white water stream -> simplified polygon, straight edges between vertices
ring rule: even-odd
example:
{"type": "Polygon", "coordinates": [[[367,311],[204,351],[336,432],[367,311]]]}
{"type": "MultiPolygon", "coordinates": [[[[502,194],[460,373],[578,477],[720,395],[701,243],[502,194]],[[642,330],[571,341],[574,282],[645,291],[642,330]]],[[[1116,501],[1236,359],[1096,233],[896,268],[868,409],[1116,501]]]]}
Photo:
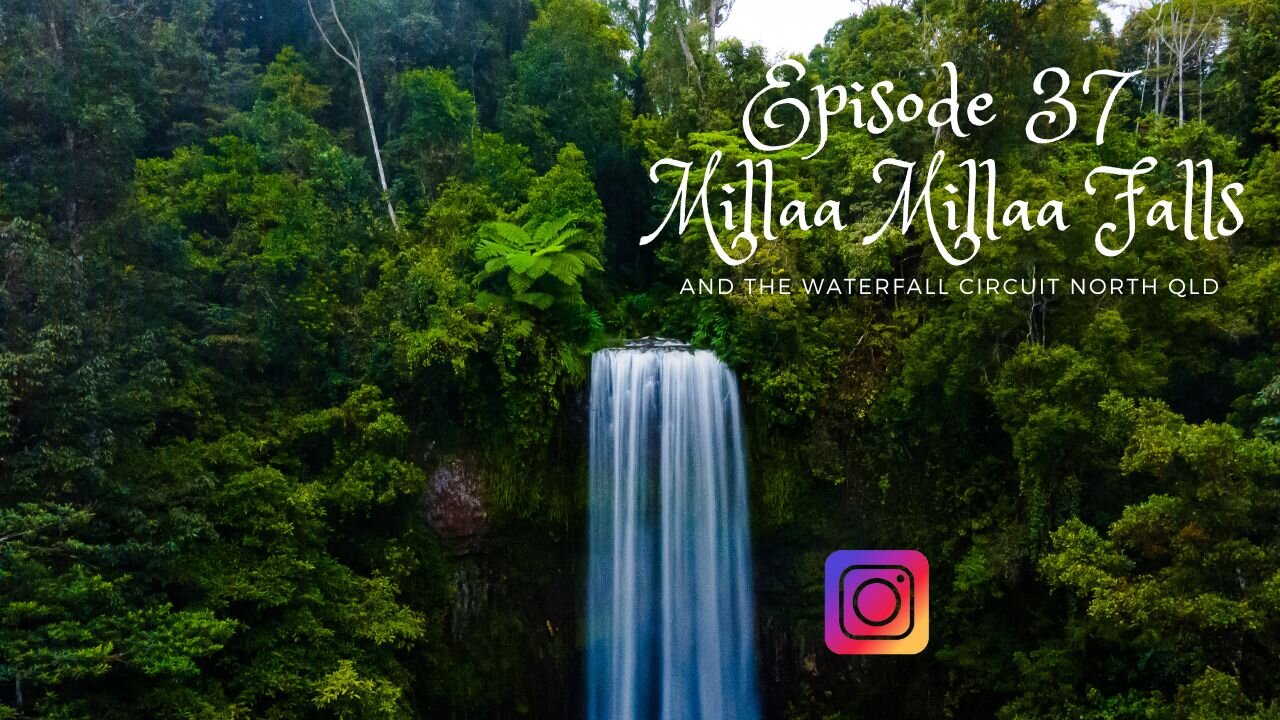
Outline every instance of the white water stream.
{"type": "Polygon", "coordinates": [[[754,629],[744,441],[736,378],[712,353],[669,342],[652,342],[598,352],[593,359],[590,407],[590,485],[586,671],[588,720],[755,720],[759,717],[754,646],[754,629]]]}

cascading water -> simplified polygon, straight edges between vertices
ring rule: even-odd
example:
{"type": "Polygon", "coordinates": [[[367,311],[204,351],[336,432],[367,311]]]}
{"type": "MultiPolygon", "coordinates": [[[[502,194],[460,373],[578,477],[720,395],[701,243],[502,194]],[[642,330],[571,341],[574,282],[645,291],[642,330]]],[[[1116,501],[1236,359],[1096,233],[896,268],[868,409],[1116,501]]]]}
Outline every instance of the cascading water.
{"type": "Polygon", "coordinates": [[[711,353],[668,341],[649,341],[597,353],[593,358],[590,409],[590,508],[586,667],[588,720],[754,720],[758,718],[745,457],[737,385],[733,373],[711,353]]]}

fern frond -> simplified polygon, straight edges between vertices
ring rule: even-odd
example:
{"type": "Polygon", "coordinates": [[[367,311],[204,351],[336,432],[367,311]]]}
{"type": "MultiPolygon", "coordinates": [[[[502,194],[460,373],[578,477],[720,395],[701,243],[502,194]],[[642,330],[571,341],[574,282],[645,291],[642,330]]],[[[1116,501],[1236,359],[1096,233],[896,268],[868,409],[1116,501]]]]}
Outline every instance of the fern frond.
{"type": "Polygon", "coordinates": [[[549,264],[548,272],[566,285],[573,285],[584,272],[586,268],[581,259],[569,254],[559,254],[549,264]]]}
{"type": "Polygon", "coordinates": [[[592,270],[603,271],[604,267],[599,258],[590,252],[583,250],[573,250],[568,253],[582,262],[585,267],[592,270]]]}
{"type": "Polygon", "coordinates": [[[558,236],[569,226],[578,221],[579,217],[576,213],[568,213],[555,219],[547,221],[539,225],[533,236],[533,242],[536,246],[541,247],[549,244],[552,239],[558,236]]]}
{"type": "Polygon", "coordinates": [[[483,240],[476,246],[475,257],[480,260],[486,260],[504,256],[511,252],[511,248],[491,240],[483,240]]]}
{"type": "Polygon", "coordinates": [[[545,257],[534,257],[534,263],[524,273],[535,281],[547,273],[554,263],[554,259],[545,257]]]}
{"type": "Polygon", "coordinates": [[[526,293],[531,289],[534,283],[534,279],[527,275],[513,272],[508,275],[508,283],[512,290],[517,294],[526,293]]]}
{"type": "Polygon", "coordinates": [[[540,292],[529,292],[525,293],[520,293],[512,297],[518,302],[530,305],[540,310],[547,310],[554,302],[554,298],[551,294],[540,292]]]}
{"type": "Polygon", "coordinates": [[[526,252],[522,252],[507,256],[507,262],[511,269],[518,273],[527,273],[531,267],[535,264],[536,259],[532,254],[526,252]]]}
{"type": "Polygon", "coordinates": [[[535,325],[529,320],[521,320],[509,326],[508,333],[512,336],[518,338],[525,338],[532,334],[535,325]]]}
{"type": "Polygon", "coordinates": [[[582,228],[572,228],[560,234],[555,239],[555,244],[564,247],[573,247],[579,245],[588,237],[582,228]]]}
{"type": "Polygon", "coordinates": [[[507,303],[506,298],[498,294],[487,291],[480,291],[476,296],[476,304],[480,309],[485,310],[504,307],[507,303]]]}
{"type": "Polygon", "coordinates": [[[533,246],[532,238],[523,228],[507,222],[495,221],[483,225],[484,231],[498,237],[514,250],[525,249],[533,246]]]}

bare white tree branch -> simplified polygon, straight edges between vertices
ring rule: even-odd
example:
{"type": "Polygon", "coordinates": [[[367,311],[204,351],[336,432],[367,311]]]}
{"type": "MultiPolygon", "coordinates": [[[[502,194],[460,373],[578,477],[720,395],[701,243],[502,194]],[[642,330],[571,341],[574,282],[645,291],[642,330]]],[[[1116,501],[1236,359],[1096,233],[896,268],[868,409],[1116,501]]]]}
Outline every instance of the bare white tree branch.
{"type": "Polygon", "coordinates": [[[375,125],[363,75],[359,44],[353,40],[343,25],[337,10],[335,0],[330,0],[329,5],[334,22],[346,44],[347,54],[340,52],[330,38],[316,14],[311,0],[307,0],[308,9],[315,25],[324,41],[334,54],[352,68],[355,74],[367,122],[381,188],[386,200],[387,211],[393,228],[398,229],[398,222],[390,196],[375,125]]]}

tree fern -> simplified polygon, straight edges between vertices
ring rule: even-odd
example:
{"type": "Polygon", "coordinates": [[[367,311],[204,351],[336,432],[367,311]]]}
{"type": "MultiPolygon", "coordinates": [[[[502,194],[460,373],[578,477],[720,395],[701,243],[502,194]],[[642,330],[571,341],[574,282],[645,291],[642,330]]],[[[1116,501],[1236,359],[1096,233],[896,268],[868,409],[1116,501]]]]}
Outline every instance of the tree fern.
{"type": "Polygon", "coordinates": [[[476,259],[484,261],[484,269],[476,277],[477,284],[484,284],[497,277],[505,277],[505,287],[491,286],[485,295],[498,295],[516,303],[543,311],[548,310],[557,303],[574,304],[582,302],[581,280],[588,272],[602,270],[601,260],[581,246],[588,236],[575,224],[580,220],[576,214],[569,213],[551,220],[543,221],[531,220],[520,226],[507,222],[491,222],[482,226],[475,250],[476,259]]]}

